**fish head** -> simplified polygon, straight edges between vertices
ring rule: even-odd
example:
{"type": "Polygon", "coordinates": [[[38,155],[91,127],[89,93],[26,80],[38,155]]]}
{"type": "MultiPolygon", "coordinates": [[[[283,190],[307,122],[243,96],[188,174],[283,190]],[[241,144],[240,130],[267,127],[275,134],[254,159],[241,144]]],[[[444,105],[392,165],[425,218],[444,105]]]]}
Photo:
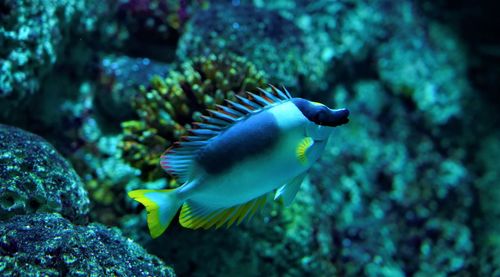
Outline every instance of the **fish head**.
{"type": "Polygon", "coordinates": [[[321,103],[315,102],[300,98],[293,98],[292,101],[307,119],[308,122],[306,131],[308,135],[312,137],[316,140],[322,140],[327,138],[331,133],[335,127],[348,123],[349,110],[344,108],[340,109],[332,109],[321,103]]]}

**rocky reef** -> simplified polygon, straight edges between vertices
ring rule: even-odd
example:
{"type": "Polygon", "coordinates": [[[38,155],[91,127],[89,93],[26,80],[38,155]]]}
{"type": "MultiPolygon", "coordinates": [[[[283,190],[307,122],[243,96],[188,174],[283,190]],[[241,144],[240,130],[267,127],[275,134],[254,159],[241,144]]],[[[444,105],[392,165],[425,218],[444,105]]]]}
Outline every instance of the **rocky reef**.
{"type": "Polygon", "coordinates": [[[144,249],[129,239],[123,237],[117,229],[110,229],[95,223],[85,226],[77,226],[57,214],[50,214],[40,213],[36,214],[14,217],[9,220],[0,222],[0,273],[4,276],[93,276],[175,276],[173,270],[156,257],[148,254],[144,249]]]}
{"type": "Polygon", "coordinates": [[[271,82],[279,85],[284,84],[292,88],[300,88],[305,79],[310,82],[317,81],[320,77],[316,71],[319,69],[313,61],[305,58],[305,53],[309,52],[304,43],[302,32],[293,21],[286,19],[277,12],[248,5],[219,5],[215,4],[206,10],[198,11],[188,23],[185,31],[180,39],[177,55],[180,59],[192,58],[202,55],[229,53],[245,57],[255,63],[256,67],[266,72],[271,82]],[[255,24],[255,18],[259,18],[259,24],[255,24]]]}
{"type": "Polygon", "coordinates": [[[0,184],[0,219],[7,219],[15,215],[42,212],[57,212],[74,222],[86,222],[89,210],[89,200],[83,184],[80,178],[69,163],[47,142],[43,138],[17,128],[0,124],[0,184]]]}
{"type": "Polygon", "coordinates": [[[473,4],[462,1],[318,0],[238,1],[126,0],[100,1],[90,0],[18,1],[7,0],[0,3],[0,276],[61,275],[174,276],[173,269],[181,276],[348,276],[497,276],[500,266],[498,163],[500,118],[497,111],[499,64],[496,10],[483,0],[473,4]],[[312,168],[290,208],[271,200],[250,222],[227,229],[189,231],[174,221],[162,237],[152,240],[148,233],[145,210],[126,196],[129,190],[179,187],[179,181],[163,172],[159,164],[160,154],[187,133],[209,108],[266,84],[285,85],[293,94],[334,107],[349,107],[351,122],[335,131],[321,160],[312,168]]]}
{"type": "Polygon", "coordinates": [[[0,273],[4,276],[32,276],[36,275],[53,276],[67,275],[72,276],[99,275],[160,276],[174,276],[173,270],[156,257],[150,255],[141,247],[125,237],[117,230],[111,230],[100,224],[78,225],[88,223],[89,209],[89,200],[82,181],[71,166],[50,144],[40,137],[17,128],[0,124],[0,180],[2,184],[0,191],[0,273]]]}

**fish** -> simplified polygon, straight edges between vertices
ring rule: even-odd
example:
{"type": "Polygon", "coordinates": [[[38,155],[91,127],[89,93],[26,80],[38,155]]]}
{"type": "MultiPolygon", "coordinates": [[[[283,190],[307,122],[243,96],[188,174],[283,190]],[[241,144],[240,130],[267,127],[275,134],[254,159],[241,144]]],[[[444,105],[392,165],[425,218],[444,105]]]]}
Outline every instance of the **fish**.
{"type": "Polygon", "coordinates": [[[247,92],[245,96],[238,96],[236,101],[225,100],[224,105],[217,105],[216,109],[208,111],[201,121],[194,124],[188,135],[168,149],[160,158],[160,164],[164,170],[175,177],[182,185],[177,188],[154,190],[142,189],[128,192],[129,197],[144,205],[147,211],[147,222],[151,236],[157,239],[166,229],[180,208],[179,222],[181,226],[191,229],[229,227],[250,219],[274,194],[274,200],[281,200],[286,207],[291,204],[310,168],[320,157],[335,127],[348,123],[349,110],[345,108],[339,109],[331,109],[320,103],[300,98],[294,98],[286,88],[279,89],[271,85],[269,90],[259,88],[259,93],[247,92]]]}

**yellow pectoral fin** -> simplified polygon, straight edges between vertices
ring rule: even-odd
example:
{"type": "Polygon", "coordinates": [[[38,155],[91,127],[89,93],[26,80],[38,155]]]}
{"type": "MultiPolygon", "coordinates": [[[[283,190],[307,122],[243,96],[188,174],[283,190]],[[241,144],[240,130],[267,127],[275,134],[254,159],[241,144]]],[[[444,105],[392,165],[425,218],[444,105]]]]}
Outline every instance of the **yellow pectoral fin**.
{"type": "Polygon", "coordinates": [[[301,140],[297,146],[296,151],[296,156],[300,163],[304,165],[308,163],[306,154],[308,149],[313,146],[314,142],[314,140],[310,137],[305,137],[305,138],[301,140]]]}

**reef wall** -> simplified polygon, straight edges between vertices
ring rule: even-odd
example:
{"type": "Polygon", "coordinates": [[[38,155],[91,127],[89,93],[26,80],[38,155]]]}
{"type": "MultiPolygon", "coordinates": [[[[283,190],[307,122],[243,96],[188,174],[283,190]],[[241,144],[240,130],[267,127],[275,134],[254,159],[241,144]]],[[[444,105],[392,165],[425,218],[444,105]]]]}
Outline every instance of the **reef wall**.
{"type": "Polygon", "coordinates": [[[491,26],[498,26],[494,8],[485,0],[474,4],[463,1],[320,0],[238,1],[127,0],[98,1],[92,0],[20,1],[8,0],[0,3],[0,272],[4,275],[39,274],[53,276],[68,274],[171,276],[174,270],[181,276],[398,276],[498,275],[500,271],[498,228],[498,188],[499,118],[498,114],[499,40],[491,26]],[[351,123],[336,130],[319,162],[313,167],[290,208],[272,200],[252,221],[233,228],[205,231],[184,229],[176,222],[157,240],[150,239],[143,208],[126,196],[129,190],[173,188],[182,185],[159,167],[160,155],[191,128],[207,109],[268,84],[285,85],[293,94],[334,107],[350,108],[351,123]],[[93,257],[83,260],[74,258],[81,255],[93,257]]]}

